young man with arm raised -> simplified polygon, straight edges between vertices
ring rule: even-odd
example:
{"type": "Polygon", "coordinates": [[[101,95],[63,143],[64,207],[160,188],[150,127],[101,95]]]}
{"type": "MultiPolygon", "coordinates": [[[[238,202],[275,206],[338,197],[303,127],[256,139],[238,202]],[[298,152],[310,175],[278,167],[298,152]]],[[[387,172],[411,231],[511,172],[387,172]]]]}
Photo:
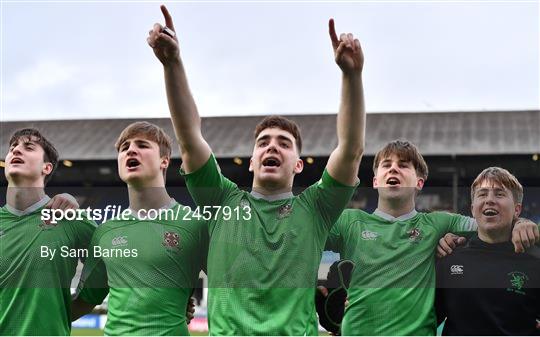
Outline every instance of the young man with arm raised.
{"type": "Polygon", "coordinates": [[[210,335],[293,335],[318,334],[314,306],[314,292],[319,264],[328,232],[350,199],[358,181],[357,174],[364,147],[365,119],[362,83],[363,54],[359,42],[350,34],[336,35],[333,20],[329,22],[330,35],[336,62],[342,71],[342,98],[337,120],[338,147],[331,154],[326,168],[320,180],[295,197],[292,193],[294,176],[303,170],[303,162],[300,158],[301,144],[300,132],[296,124],[286,118],[275,116],[267,117],[256,127],[254,147],[249,169],[254,175],[251,193],[243,191],[222,175],[210,148],[201,133],[201,121],[189,87],[180,54],[176,34],[166,33],[175,29],[167,8],[161,6],[167,29],[156,23],[148,36],[148,42],[163,65],[168,100],[172,120],[182,156],[184,173],[189,191],[199,206],[215,206],[233,208],[240,207],[241,213],[231,218],[219,214],[209,222],[210,240],[208,262],[209,290],[209,321],[210,335]]]}

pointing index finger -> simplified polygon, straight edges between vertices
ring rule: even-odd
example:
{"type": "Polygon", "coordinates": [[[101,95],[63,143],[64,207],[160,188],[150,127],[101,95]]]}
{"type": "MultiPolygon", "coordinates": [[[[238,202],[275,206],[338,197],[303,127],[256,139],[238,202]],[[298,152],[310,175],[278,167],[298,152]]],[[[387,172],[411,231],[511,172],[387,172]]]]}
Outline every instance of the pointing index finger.
{"type": "Polygon", "coordinates": [[[329,21],[329,34],[334,48],[337,48],[339,44],[339,42],[335,29],[335,25],[334,20],[332,17],[329,21]]]}
{"type": "Polygon", "coordinates": [[[169,12],[165,5],[161,5],[160,8],[162,12],[165,19],[165,26],[171,28],[174,32],[175,30],[173,22],[172,17],[169,12]]]}

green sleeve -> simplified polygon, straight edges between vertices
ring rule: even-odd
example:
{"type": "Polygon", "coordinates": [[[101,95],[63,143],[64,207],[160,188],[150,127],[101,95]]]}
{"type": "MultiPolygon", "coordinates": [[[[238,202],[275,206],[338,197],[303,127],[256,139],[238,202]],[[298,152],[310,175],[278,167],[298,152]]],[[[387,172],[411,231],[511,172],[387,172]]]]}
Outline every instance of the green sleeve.
{"type": "Polygon", "coordinates": [[[188,190],[195,202],[199,206],[208,206],[221,205],[223,200],[232,192],[238,189],[237,185],[225,177],[222,174],[214,155],[212,154],[206,163],[202,167],[195,171],[187,174],[182,170],[179,172],[184,176],[188,190]]]}
{"type": "Polygon", "coordinates": [[[350,210],[344,210],[336,222],[332,227],[326,242],[325,249],[331,251],[338,253],[343,254],[342,250],[343,244],[343,237],[347,234],[344,234],[345,229],[348,225],[349,221],[349,214],[350,210]]]}
{"type": "Polygon", "coordinates": [[[335,223],[351,199],[353,195],[357,185],[353,186],[348,186],[341,183],[334,179],[325,169],[321,178],[317,183],[308,188],[307,193],[309,195],[315,200],[314,208],[320,215],[327,230],[329,230],[335,223]]]}
{"type": "Polygon", "coordinates": [[[476,222],[474,218],[457,214],[445,212],[434,212],[430,213],[435,217],[436,224],[438,229],[439,227],[441,237],[447,233],[451,233],[459,235],[468,237],[469,236],[477,231],[477,226],[476,222]]]}
{"type": "Polygon", "coordinates": [[[109,291],[107,273],[106,267],[102,258],[94,255],[94,246],[98,246],[102,231],[98,229],[95,232],[92,238],[91,243],[88,248],[89,256],[84,265],[80,280],[77,289],[76,297],[81,298],[84,302],[97,305],[102,303],[109,291]]]}

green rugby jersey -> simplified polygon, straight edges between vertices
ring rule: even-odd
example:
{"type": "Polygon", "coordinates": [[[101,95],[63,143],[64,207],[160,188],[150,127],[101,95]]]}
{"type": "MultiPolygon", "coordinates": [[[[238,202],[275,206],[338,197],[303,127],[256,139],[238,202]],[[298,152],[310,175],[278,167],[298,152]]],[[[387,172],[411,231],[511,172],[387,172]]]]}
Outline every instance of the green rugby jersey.
{"type": "Polygon", "coordinates": [[[41,219],[41,211],[50,198],[46,197],[24,211],[17,211],[5,204],[0,210],[0,335],[69,335],[71,328],[71,302],[70,285],[75,274],[78,261],[78,257],[69,257],[69,253],[79,249],[84,251],[88,246],[96,225],[90,221],[60,221],[55,225],[46,225],[41,219]],[[56,249],[54,257],[42,255],[42,246],[46,249],[56,249]]]}
{"type": "Polygon", "coordinates": [[[90,304],[101,304],[109,292],[108,307],[108,317],[104,333],[108,335],[189,335],[186,320],[186,308],[193,289],[197,286],[198,277],[206,258],[207,244],[207,225],[201,221],[187,221],[183,219],[187,212],[187,207],[175,202],[171,208],[173,216],[159,220],[140,220],[135,218],[128,220],[110,220],[99,226],[92,239],[91,249],[95,252],[84,267],[78,291],[78,297],[90,304]]]}
{"type": "Polygon", "coordinates": [[[332,229],[327,244],[327,249],[340,253],[341,259],[349,259],[357,263],[353,273],[348,294],[349,299],[342,325],[342,334],[347,335],[436,335],[436,319],[434,307],[435,287],[435,252],[439,239],[450,231],[454,233],[477,230],[474,219],[459,215],[441,212],[425,213],[412,212],[396,219],[377,210],[373,215],[360,210],[350,209],[345,211],[332,229]]]}
{"type": "Polygon", "coordinates": [[[197,204],[202,208],[210,205],[232,210],[233,216],[228,217],[225,211],[218,212],[208,221],[210,238],[208,257],[209,294],[208,303],[209,327],[210,335],[316,335],[318,331],[314,300],[314,294],[322,252],[330,229],[352,196],[355,187],[344,186],[335,180],[325,171],[321,179],[297,196],[289,195],[270,202],[240,189],[220,173],[216,160],[212,155],[206,164],[196,171],[185,175],[187,187],[197,204]]]}

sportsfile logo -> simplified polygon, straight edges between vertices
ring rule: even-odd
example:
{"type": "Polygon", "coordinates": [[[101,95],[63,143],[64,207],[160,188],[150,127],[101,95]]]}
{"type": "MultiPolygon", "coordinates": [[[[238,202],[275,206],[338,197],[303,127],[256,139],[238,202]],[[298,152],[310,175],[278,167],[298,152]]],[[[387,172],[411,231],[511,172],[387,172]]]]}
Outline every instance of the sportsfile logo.
{"type": "Polygon", "coordinates": [[[451,275],[462,275],[463,273],[463,265],[452,265],[450,268],[451,275]]]}
{"type": "Polygon", "coordinates": [[[127,240],[127,236],[119,236],[112,239],[112,246],[115,247],[123,246],[127,246],[128,242],[127,240]]]}
{"type": "Polygon", "coordinates": [[[362,230],[361,236],[363,240],[375,240],[377,239],[379,235],[378,233],[367,230],[363,231],[362,230]]]}

